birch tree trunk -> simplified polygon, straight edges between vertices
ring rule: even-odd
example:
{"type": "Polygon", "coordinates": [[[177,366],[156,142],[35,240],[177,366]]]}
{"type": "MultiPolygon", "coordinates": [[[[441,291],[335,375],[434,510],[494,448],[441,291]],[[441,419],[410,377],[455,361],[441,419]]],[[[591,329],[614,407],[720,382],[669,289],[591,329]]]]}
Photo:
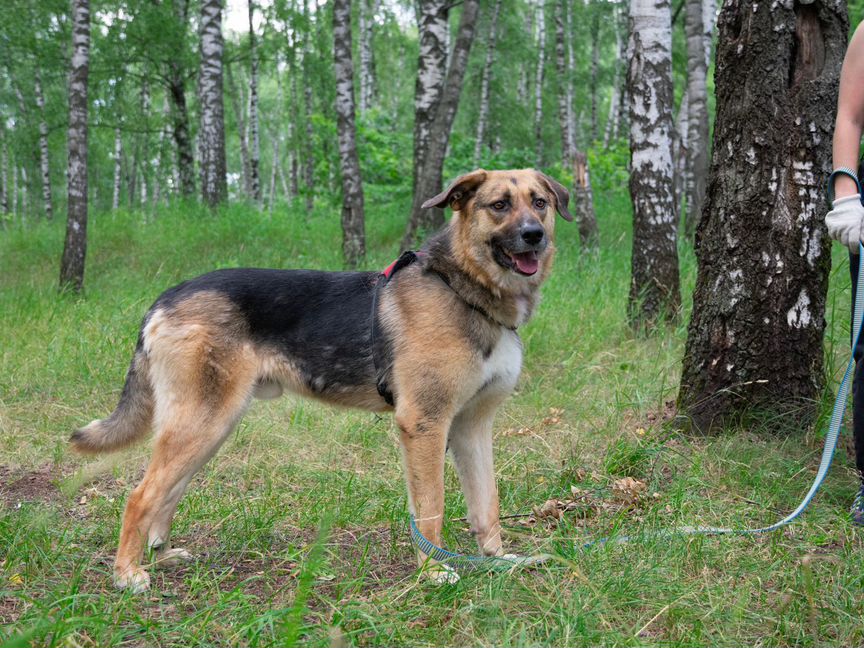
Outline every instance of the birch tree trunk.
{"type": "Polygon", "coordinates": [[[626,39],[621,39],[621,33],[620,22],[616,8],[613,20],[613,31],[615,39],[615,49],[617,56],[614,66],[612,88],[609,111],[606,122],[604,132],[603,147],[608,148],[610,142],[617,133],[618,123],[620,119],[619,108],[620,110],[620,99],[622,92],[622,82],[621,67],[625,59],[626,53],[626,39]]]}
{"type": "Polygon", "coordinates": [[[8,216],[11,211],[11,198],[9,190],[9,161],[7,136],[4,131],[2,143],[2,155],[0,161],[0,203],[4,216],[8,216]]]}
{"type": "Polygon", "coordinates": [[[565,167],[570,165],[574,151],[567,146],[571,139],[570,129],[571,123],[570,116],[568,112],[568,98],[569,76],[565,61],[565,20],[563,4],[568,3],[568,0],[562,0],[556,4],[555,15],[555,36],[556,67],[558,87],[559,120],[561,131],[562,161],[565,167]]]}
{"type": "Polygon", "coordinates": [[[417,185],[415,189],[411,215],[402,242],[402,250],[409,249],[413,244],[418,230],[433,230],[442,226],[444,222],[443,210],[436,208],[423,210],[421,203],[440,192],[443,182],[443,166],[452,127],[455,118],[462,89],[471,46],[473,42],[479,8],[479,0],[464,0],[462,7],[462,14],[448,72],[434,120],[429,131],[427,145],[420,170],[415,170],[415,178],[417,185]]]}
{"type": "Polygon", "coordinates": [[[707,71],[710,67],[713,45],[713,35],[715,26],[717,9],[716,0],[703,0],[703,33],[705,52],[705,65],[707,71]]]}
{"type": "Polygon", "coordinates": [[[475,166],[479,165],[479,161],[482,153],[489,114],[490,93],[489,89],[491,77],[493,70],[495,55],[497,23],[501,5],[501,0],[495,0],[490,22],[485,60],[481,80],[481,92],[479,112],[475,140],[475,145],[473,158],[475,166]]]}
{"type": "Polygon", "coordinates": [[[249,128],[250,150],[250,182],[251,196],[260,209],[262,199],[262,192],[260,174],[260,142],[258,108],[258,58],[256,40],[253,24],[254,6],[253,0],[248,0],[248,12],[251,66],[249,88],[249,128]]]}
{"type": "MultiPolygon", "coordinates": [[[[193,146],[186,97],[186,82],[183,69],[176,58],[169,61],[169,76],[167,82],[168,95],[171,105],[172,125],[176,159],[178,182],[175,186],[181,195],[186,198],[192,197],[196,193],[193,146]]],[[[174,18],[182,28],[184,32],[189,21],[188,8],[188,0],[174,0],[174,18]]]]}
{"type": "Polygon", "coordinates": [[[45,99],[40,74],[37,69],[34,84],[35,98],[39,114],[39,140],[40,162],[40,172],[42,191],[43,210],[45,217],[49,220],[53,218],[53,204],[50,171],[50,155],[48,137],[48,126],[46,116],[45,99]]]}
{"type": "Polygon", "coordinates": [[[673,98],[671,56],[672,45],[670,0],[630,0],[630,36],[628,52],[629,67],[628,72],[631,156],[630,191],[634,215],[632,274],[628,311],[631,325],[653,324],[660,318],[673,319],[677,317],[680,301],[677,248],[677,226],[674,208],[671,147],[673,98]]]}
{"type": "Polygon", "coordinates": [[[141,87],[141,110],[145,126],[144,132],[138,134],[135,153],[136,157],[135,166],[139,170],[141,175],[139,188],[140,192],[140,204],[143,208],[148,202],[150,145],[150,138],[148,130],[150,114],[150,100],[149,85],[146,79],[143,79],[141,87]]]}
{"type": "Polygon", "coordinates": [[[201,156],[202,194],[203,201],[212,208],[227,199],[227,190],[223,86],[223,60],[224,44],[221,27],[222,21],[223,0],[202,0],[201,7],[200,35],[201,41],[200,88],[200,117],[199,140],[201,156]]]}
{"type": "MultiPolygon", "coordinates": [[[[529,99],[529,92],[530,74],[529,65],[526,61],[520,64],[520,73],[517,85],[517,95],[519,106],[527,106],[529,99]]],[[[534,16],[535,10],[533,6],[533,0],[525,0],[525,26],[524,33],[533,37],[534,29],[534,16]]]]}
{"type": "Polygon", "coordinates": [[[370,2],[374,3],[374,0],[360,0],[359,15],[359,30],[360,34],[359,53],[360,58],[359,75],[359,110],[362,115],[372,108],[374,86],[373,53],[374,23],[374,6],[370,6],[370,2]]]}
{"type": "Polygon", "coordinates": [[[446,44],[448,28],[446,0],[419,0],[418,12],[419,50],[417,78],[415,89],[414,154],[414,172],[412,184],[415,198],[418,186],[418,174],[423,167],[431,128],[437,113],[445,76],[447,72],[446,64],[447,56],[446,44]]]}
{"type": "Polygon", "coordinates": [[[309,0],[304,0],[304,12],[307,22],[307,29],[302,36],[304,100],[305,116],[305,137],[303,141],[304,151],[302,173],[305,186],[304,191],[306,209],[311,212],[314,207],[315,185],[315,164],[313,142],[314,135],[312,123],[313,107],[313,101],[311,85],[312,73],[310,69],[312,52],[309,34],[312,30],[311,13],[309,9],[309,0]]]}
{"type": "Polygon", "coordinates": [[[566,118],[568,126],[565,138],[565,147],[568,152],[567,160],[575,160],[577,135],[576,131],[577,127],[574,112],[574,84],[573,73],[576,68],[575,63],[573,41],[573,28],[572,1],[562,0],[565,7],[565,21],[564,25],[568,60],[567,68],[568,72],[565,76],[565,102],[566,118]]]}
{"type": "Polygon", "coordinates": [[[535,84],[535,102],[534,125],[536,149],[535,156],[535,165],[538,169],[543,166],[543,153],[544,149],[542,136],[543,132],[543,107],[542,96],[545,65],[545,31],[544,0],[539,0],[537,7],[538,51],[535,84]]]}
{"type": "Polygon", "coordinates": [[[60,271],[60,289],[80,293],[83,287],[87,241],[87,217],[88,177],[87,172],[88,140],[88,86],[90,39],[90,0],[72,0],[71,15],[72,39],[72,53],[69,77],[69,124],[67,134],[68,156],[67,176],[68,180],[67,213],[67,225],[60,271]]]}
{"type": "Polygon", "coordinates": [[[115,131],[113,156],[114,168],[113,179],[112,206],[112,210],[115,211],[119,210],[121,189],[122,167],[122,136],[120,128],[116,126],[115,131]]]}
{"type": "MultiPolygon", "coordinates": [[[[689,111],[688,107],[689,103],[688,94],[684,92],[677,115],[673,131],[672,148],[674,203],[679,216],[686,207],[685,194],[690,170],[687,163],[689,130],[688,125],[689,111]]],[[[680,223],[680,216],[677,221],[680,223]]]]}
{"type": "Polygon", "coordinates": [[[231,100],[231,104],[234,114],[240,149],[243,184],[243,190],[246,196],[252,196],[252,176],[250,156],[247,135],[248,131],[244,116],[239,89],[233,74],[231,64],[226,64],[225,69],[229,93],[231,100]]]}
{"type": "Polygon", "coordinates": [[[715,78],[717,101],[713,152],[704,212],[696,231],[697,279],[678,402],[696,429],[707,431],[758,410],[768,411],[775,428],[788,429],[792,412],[796,429],[818,411],[823,384],[823,338],[826,295],[830,265],[830,244],[823,221],[825,213],[824,181],[831,169],[831,146],[840,70],[849,29],[845,3],[821,0],[806,4],[791,2],[772,5],[726,0],[720,14],[715,78]]]}
{"type": "Polygon", "coordinates": [[[343,199],[342,208],[343,255],[346,268],[355,269],[365,256],[365,234],[364,201],[360,168],[356,145],[351,23],[351,0],[334,0],[333,9],[334,56],[336,83],[336,106],[343,199]]]}
{"type": "Polygon", "coordinates": [[[598,137],[598,125],[597,106],[599,63],[599,15],[597,7],[591,7],[592,11],[591,36],[592,55],[591,58],[591,143],[595,142],[598,137]]]}
{"type": "Polygon", "coordinates": [[[590,250],[596,250],[599,245],[599,231],[596,216],[593,205],[593,192],[591,184],[587,157],[585,153],[580,151],[574,151],[573,160],[574,191],[573,195],[576,215],[578,223],[580,239],[583,249],[590,250]]]}
{"type": "Polygon", "coordinates": [[[687,42],[687,65],[688,69],[687,94],[688,103],[687,120],[688,134],[686,152],[686,167],[688,171],[686,182],[686,193],[687,213],[685,219],[685,233],[688,239],[692,239],[701,213],[706,190],[709,161],[708,153],[709,141],[708,106],[705,52],[705,40],[703,24],[703,0],[685,0],[685,31],[687,42]]]}

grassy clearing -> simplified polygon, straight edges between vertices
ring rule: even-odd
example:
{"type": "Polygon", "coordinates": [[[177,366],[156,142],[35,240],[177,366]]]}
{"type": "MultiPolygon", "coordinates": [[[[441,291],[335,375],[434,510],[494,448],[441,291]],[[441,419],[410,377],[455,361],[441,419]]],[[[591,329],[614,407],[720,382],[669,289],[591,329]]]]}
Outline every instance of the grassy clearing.
{"type": "MultiPolygon", "coordinates": [[[[256,403],[219,455],[198,475],[177,516],[173,539],[199,557],[193,565],[176,571],[156,571],[150,595],[139,597],[113,591],[109,572],[125,496],[146,465],[146,446],[86,464],[66,450],[71,429],[111,410],[116,403],[142,314],[161,290],[191,275],[227,265],[339,268],[337,210],[327,208],[308,215],[290,207],[268,216],[237,205],[213,218],[196,207],[175,207],[145,219],[140,213],[98,214],[93,219],[85,298],[59,297],[54,290],[63,232],[61,222],[0,234],[0,643],[23,632],[34,645],[281,645],[296,640],[309,645],[768,645],[857,645],[864,642],[861,539],[845,516],[856,480],[842,452],[823,490],[800,524],[765,538],[655,540],[636,545],[576,551],[579,539],[683,524],[762,525],[791,509],[810,485],[822,446],[818,430],[775,439],[736,429],[711,440],[671,435],[662,424],[674,399],[686,330],[683,324],[647,337],[633,335],[623,322],[629,276],[628,204],[622,188],[601,192],[602,249],[597,255],[581,255],[575,227],[559,224],[559,257],[538,315],[522,332],[527,356],[518,391],[502,410],[496,425],[496,459],[503,514],[526,516],[549,499],[575,502],[558,524],[522,517],[508,519],[507,544],[520,551],[553,550],[561,560],[535,571],[504,575],[470,574],[453,587],[418,582],[408,541],[406,504],[394,429],[390,419],[291,399],[256,403]],[[647,485],[633,506],[621,481],[628,476],[647,485]]],[[[370,203],[370,268],[382,267],[395,256],[408,200],[382,191],[370,203]]],[[[829,314],[829,372],[836,379],[847,345],[849,275],[840,253],[830,289],[837,316],[829,314]]],[[[474,551],[462,520],[464,505],[453,470],[447,468],[447,546],[474,551]]],[[[684,295],[692,290],[696,266],[690,251],[682,252],[684,295]]]]}

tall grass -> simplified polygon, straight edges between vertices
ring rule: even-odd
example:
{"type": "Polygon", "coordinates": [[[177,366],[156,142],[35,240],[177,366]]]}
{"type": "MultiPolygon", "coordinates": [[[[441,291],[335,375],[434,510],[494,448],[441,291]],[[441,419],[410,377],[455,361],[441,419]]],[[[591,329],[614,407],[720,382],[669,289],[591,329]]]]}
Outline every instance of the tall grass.
{"type": "MultiPolygon", "coordinates": [[[[199,558],[183,570],[154,572],[153,591],[142,597],[113,591],[110,570],[124,499],[146,465],[146,446],[87,463],[69,453],[65,442],[72,428],[110,411],[116,403],[143,313],[162,290],[190,276],[221,266],[340,268],[338,210],[324,206],[311,213],[284,205],[270,214],[235,204],[213,215],[194,205],[178,205],[151,213],[94,214],[83,297],[56,294],[63,223],[43,223],[0,233],[0,503],[0,643],[41,645],[280,645],[284,643],[380,645],[859,645],[864,639],[860,540],[846,516],[856,479],[843,455],[812,508],[797,525],[767,537],[666,539],[580,551],[580,541],[601,535],[688,524],[749,525],[768,523],[792,508],[808,487],[818,461],[820,430],[804,430],[779,439],[737,429],[710,439],[677,435],[662,425],[666,404],[676,393],[695,269],[693,252],[681,245],[685,315],[680,325],[637,336],[625,324],[630,259],[629,210],[625,187],[599,177],[597,205],[603,243],[598,253],[582,253],[574,227],[559,221],[557,262],[536,318],[521,330],[527,356],[517,392],[502,409],[496,423],[496,468],[504,515],[509,549],[553,551],[559,559],[545,568],[502,575],[468,574],[453,586],[435,586],[417,578],[413,565],[396,433],[389,418],[332,408],[292,398],[255,404],[226,445],[195,480],[177,515],[173,538],[199,558]],[[528,517],[549,499],[578,502],[559,522],[528,517]],[[629,503],[620,489],[625,477],[646,487],[629,503]],[[317,536],[323,518],[333,522],[327,536],[317,536]]],[[[406,195],[370,188],[368,269],[381,268],[395,257],[409,202],[406,195]]],[[[848,274],[838,250],[829,299],[827,372],[835,379],[848,345],[848,274]]],[[[445,537],[448,546],[472,552],[457,479],[448,467],[445,537]]]]}

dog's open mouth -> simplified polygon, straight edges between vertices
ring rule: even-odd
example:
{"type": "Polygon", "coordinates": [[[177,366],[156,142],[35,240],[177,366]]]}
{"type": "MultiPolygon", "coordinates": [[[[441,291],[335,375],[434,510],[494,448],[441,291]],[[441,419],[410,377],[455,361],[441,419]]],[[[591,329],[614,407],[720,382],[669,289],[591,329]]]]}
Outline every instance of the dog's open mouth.
{"type": "Polygon", "coordinates": [[[516,253],[506,251],[503,247],[496,245],[494,248],[494,255],[495,259],[501,266],[514,271],[525,276],[532,276],[539,270],[539,257],[537,251],[531,251],[516,253]]]}
{"type": "Polygon", "coordinates": [[[530,252],[516,253],[511,253],[510,257],[515,266],[516,271],[523,275],[530,276],[537,272],[539,265],[538,255],[536,251],[528,251],[530,252]]]}

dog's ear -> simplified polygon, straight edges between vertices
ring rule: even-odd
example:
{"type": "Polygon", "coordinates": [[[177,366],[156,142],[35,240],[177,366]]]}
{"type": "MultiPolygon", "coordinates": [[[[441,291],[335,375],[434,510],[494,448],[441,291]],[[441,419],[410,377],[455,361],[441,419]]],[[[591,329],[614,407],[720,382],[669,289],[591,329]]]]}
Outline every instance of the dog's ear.
{"type": "Polygon", "coordinates": [[[478,169],[458,177],[449,187],[434,197],[427,200],[422,204],[422,208],[427,209],[433,207],[437,207],[441,208],[449,205],[455,211],[461,210],[476,190],[485,180],[487,176],[487,172],[482,169],[478,169]]]}
{"type": "Polygon", "coordinates": [[[537,171],[536,173],[543,183],[554,193],[557,212],[567,221],[573,221],[573,217],[568,210],[569,197],[569,193],[565,187],[552,178],[541,172],[537,171]]]}

